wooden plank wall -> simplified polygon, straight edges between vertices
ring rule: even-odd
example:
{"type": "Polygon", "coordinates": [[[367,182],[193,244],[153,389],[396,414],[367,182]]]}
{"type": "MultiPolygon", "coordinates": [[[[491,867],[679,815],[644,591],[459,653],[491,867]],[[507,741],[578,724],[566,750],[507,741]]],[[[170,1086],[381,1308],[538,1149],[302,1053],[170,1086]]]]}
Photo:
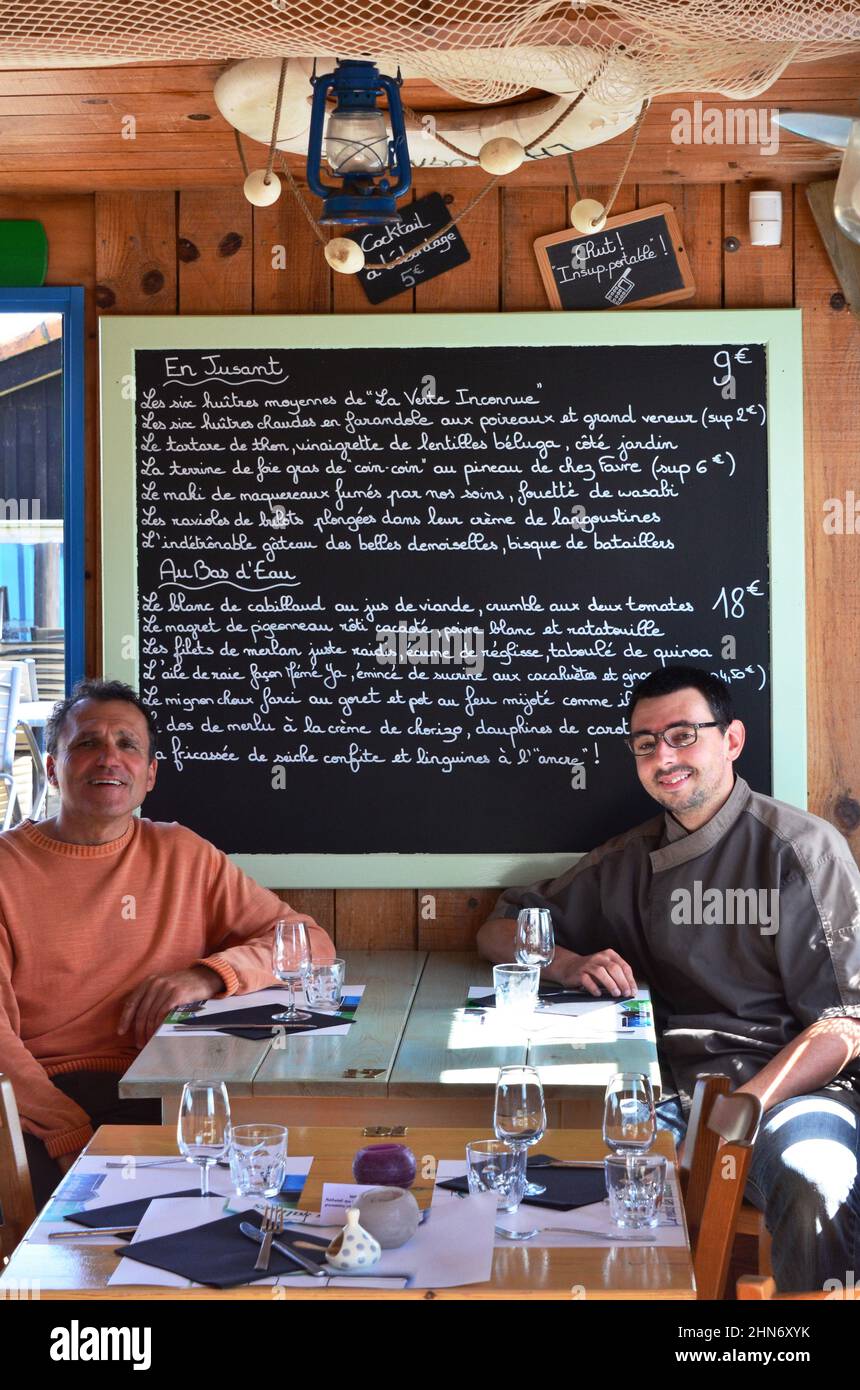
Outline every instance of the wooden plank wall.
{"type": "MultiPolygon", "coordinates": [[[[687,307],[795,306],[804,310],[808,632],[808,728],[811,810],[839,826],[860,858],[860,606],[860,574],[853,535],[825,536],[822,525],[824,500],[859,490],[856,461],[860,439],[860,327],[839,298],[839,288],[799,185],[783,185],[784,237],[781,249],[752,249],[747,239],[747,184],[666,184],[625,185],[615,207],[619,212],[666,200],[676,206],[699,290],[687,307]]],[[[238,190],[187,190],[0,199],[0,217],[40,217],[50,241],[49,282],[84,284],[88,290],[87,555],[88,670],[98,671],[100,642],[98,531],[100,525],[97,447],[97,318],[99,314],[326,313],[371,312],[358,283],[329,273],[309,222],[287,192],[274,208],[252,211],[238,190]]],[[[518,188],[515,183],[493,190],[462,223],[472,261],[381,306],[374,312],[513,311],[547,307],[532,252],[533,238],[565,227],[570,194],[564,167],[545,165],[556,182],[518,188]]],[[[418,887],[413,891],[307,891],[282,894],[325,926],[342,946],[465,949],[496,898],[494,890],[428,892],[418,887]]],[[[445,174],[418,173],[416,196],[435,188],[448,196],[455,212],[478,187],[459,171],[446,188],[445,174]]]]}

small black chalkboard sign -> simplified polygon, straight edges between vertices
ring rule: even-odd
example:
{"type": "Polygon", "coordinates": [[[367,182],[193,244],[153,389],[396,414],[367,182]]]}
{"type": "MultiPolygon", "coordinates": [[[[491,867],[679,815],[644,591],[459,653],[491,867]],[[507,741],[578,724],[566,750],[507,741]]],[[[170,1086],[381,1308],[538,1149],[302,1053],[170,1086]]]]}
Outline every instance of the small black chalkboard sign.
{"type": "MultiPolygon", "coordinates": [[[[399,221],[379,226],[359,228],[349,234],[363,249],[368,263],[384,263],[396,259],[422,243],[436,231],[441,232],[452,218],[440,193],[433,192],[404,207],[399,221]]],[[[458,230],[451,228],[414,257],[391,269],[362,269],[358,277],[370,302],[375,305],[470,260],[470,254],[458,230]]]]}
{"type": "Polygon", "coordinates": [[[554,308],[588,310],[651,306],[694,296],[696,287],[673,208],[667,202],[608,219],[603,229],[593,234],[568,230],[538,238],[533,245],[549,301],[554,308]]]}

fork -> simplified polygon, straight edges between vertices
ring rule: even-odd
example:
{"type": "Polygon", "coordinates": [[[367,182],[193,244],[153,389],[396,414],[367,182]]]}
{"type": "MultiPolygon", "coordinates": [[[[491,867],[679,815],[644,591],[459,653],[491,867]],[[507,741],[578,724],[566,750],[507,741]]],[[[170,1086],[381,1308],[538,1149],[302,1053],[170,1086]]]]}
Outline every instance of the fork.
{"type": "Polygon", "coordinates": [[[255,1270],[268,1271],[273,1239],[275,1235],[283,1232],[285,1213],[284,1208],[267,1203],[264,1209],[260,1228],[264,1237],[254,1266],[255,1270]]]}

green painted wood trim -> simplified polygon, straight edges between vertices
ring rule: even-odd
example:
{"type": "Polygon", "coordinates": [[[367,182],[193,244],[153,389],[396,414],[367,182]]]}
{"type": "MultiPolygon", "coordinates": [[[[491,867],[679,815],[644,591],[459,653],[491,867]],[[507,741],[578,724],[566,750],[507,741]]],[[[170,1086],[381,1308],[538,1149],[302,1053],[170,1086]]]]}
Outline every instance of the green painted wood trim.
{"type": "MultiPolygon", "coordinates": [[[[104,673],[137,686],[134,470],[134,352],[139,349],[315,348],[612,345],[655,346],[760,343],[767,349],[770,482],[771,644],[774,796],[804,808],[807,800],[803,512],[803,451],[801,313],[796,309],[638,311],[629,315],[592,313],[443,314],[420,315],[104,317],[100,322],[102,405],[101,421],[104,673]]],[[[555,874],[578,855],[542,855],[538,848],[518,854],[416,855],[234,856],[241,866],[261,883],[275,887],[318,887],[477,886],[528,882],[555,874]]]]}
{"type": "Polygon", "coordinates": [[[230,856],[240,868],[264,886],[275,888],[319,887],[330,888],[461,888],[528,883],[557,876],[582,856],[573,853],[472,855],[389,854],[293,855],[238,854],[230,856]],[[477,861],[481,877],[475,879],[477,861]]]}

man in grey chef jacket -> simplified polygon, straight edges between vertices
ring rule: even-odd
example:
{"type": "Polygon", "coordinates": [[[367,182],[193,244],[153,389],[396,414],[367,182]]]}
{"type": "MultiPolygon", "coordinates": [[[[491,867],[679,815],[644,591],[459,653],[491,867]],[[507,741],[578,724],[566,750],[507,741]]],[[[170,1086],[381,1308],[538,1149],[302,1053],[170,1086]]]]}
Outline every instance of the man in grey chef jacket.
{"type": "Polygon", "coordinates": [[[860,875],[846,840],[829,822],[752,790],[733,768],[745,742],[744,725],[735,718],[729,688],[722,680],[694,666],[665,667],[642,680],[630,695],[628,744],[639,781],[665,812],[599,846],[557,879],[504,892],[477,937],[480,953],[495,963],[514,959],[515,918],[523,906],[547,907],[552,913],[558,950],[545,978],[618,996],[646,980],[652,989],[666,1095],[671,1077],[677,1091],[660,1105],[662,1123],[682,1136],[697,1073],[727,1072],[736,1090],[758,1096],[765,1113],[754,1149],[746,1197],[762,1210],[773,1239],[773,1268],[781,1292],[833,1288],[852,1279],[860,1266],[860,875]]]}

